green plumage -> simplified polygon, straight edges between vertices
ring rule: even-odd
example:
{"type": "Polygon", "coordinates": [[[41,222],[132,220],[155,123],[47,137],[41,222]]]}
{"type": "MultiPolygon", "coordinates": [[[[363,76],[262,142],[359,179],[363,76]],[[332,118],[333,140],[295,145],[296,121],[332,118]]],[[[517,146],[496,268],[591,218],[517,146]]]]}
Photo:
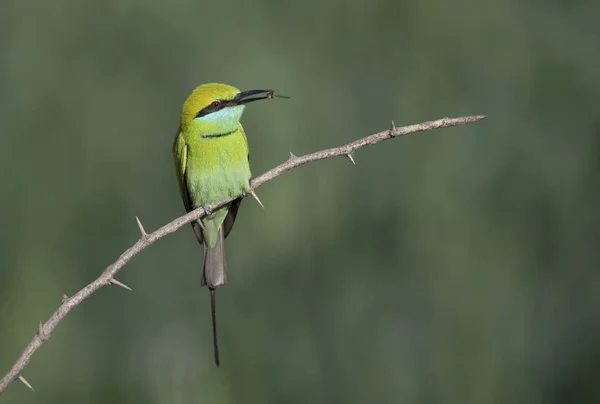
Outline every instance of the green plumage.
{"type": "MultiPolygon", "coordinates": [[[[176,140],[175,150],[175,159],[179,166],[179,181],[184,202],[188,211],[232,197],[240,195],[249,190],[249,182],[251,175],[248,159],[249,153],[246,138],[241,125],[236,122],[237,128],[230,135],[214,138],[202,138],[208,133],[206,127],[193,127],[181,132],[176,140]]],[[[203,234],[207,246],[211,248],[215,246],[217,239],[217,232],[221,227],[229,210],[225,207],[202,219],[204,229],[203,234]]]]}
{"type": "MultiPolygon", "coordinates": [[[[242,127],[238,120],[243,110],[244,106],[235,106],[231,111],[217,112],[205,119],[194,119],[181,129],[174,144],[174,153],[181,193],[187,211],[241,195],[249,190],[249,182],[251,175],[248,158],[249,152],[246,138],[242,127]]],[[[192,224],[198,239],[205,246],[205,261],[203,270],[202,283],[213,289],[227,282],[227,271],[222,240],[231,230],[240,201],[236,201],[222,208],[201,219],[201,223],[192,224]]]]}

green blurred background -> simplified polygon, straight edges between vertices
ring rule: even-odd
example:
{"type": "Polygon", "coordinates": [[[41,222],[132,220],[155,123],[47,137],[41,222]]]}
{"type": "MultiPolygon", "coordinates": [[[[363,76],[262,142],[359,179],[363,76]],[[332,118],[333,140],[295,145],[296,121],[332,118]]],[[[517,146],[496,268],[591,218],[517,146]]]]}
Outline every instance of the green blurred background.
{"type": "Polygon", "coordinates": [[[252,170],[257,175],[285,160],[291,151],[298,155],[342,144],[387,128],[392,118],[399,126],[447,116],[487,114],[487,121],[415,135],[359,150],[354,167],[346,158],[329,159],[290,172],[258,189],[266,211],[250,200],[243,203],[234,232],[227,242],[230,283],[218,292],[222,367],[215,369],[212,356],[208,292],[199,285],[202,251],[188,226],[151,246],[124,268],[117,278],[135,289],[104,288],[70,314],[23,373],[37,390],[35,394],[16,382],[0,398],[1,403],[600,403],[600,186],[600,57],[599,2],[467,0],[379,1],[186,1],[128,0],[83,1],[1,0],[0,5],[0,267],[0,370],[4,375],[35,332],[38,320],[50,317],[65,293],[71,295],[97,276],[138,238],[136,214],[151,231],[183,213],[170,152],[182,103],[196,85],[218,80],[245,89],[269,87],[292,99],[252,104],[243,117],[252,152],[252,170]]]}

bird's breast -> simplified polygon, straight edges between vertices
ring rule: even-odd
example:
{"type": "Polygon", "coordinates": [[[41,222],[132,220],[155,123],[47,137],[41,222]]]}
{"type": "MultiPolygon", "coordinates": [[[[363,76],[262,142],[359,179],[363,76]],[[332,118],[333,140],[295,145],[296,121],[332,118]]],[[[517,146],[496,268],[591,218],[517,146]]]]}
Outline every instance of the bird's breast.
{"type": "Polygon", "coordinates": [[[237,196],[249,190],[249,182],[251,175],[248,159],[248,151],[246,139],[240,131],[236,129],[233,133],[218,137],[207,137],[197,136],[189,141],[186,172],[186,179],[192,202],[197,207],[211,203],[215,203],[227,198],[237,196]]]}

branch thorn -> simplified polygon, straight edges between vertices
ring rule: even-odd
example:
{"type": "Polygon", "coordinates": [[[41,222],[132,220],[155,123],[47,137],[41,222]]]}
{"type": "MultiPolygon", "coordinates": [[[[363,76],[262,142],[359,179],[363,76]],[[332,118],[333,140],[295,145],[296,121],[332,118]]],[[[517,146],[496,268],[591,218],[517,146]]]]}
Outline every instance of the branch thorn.
{"type": "Polygon", "coordinates": [[[136,216],[136,221],[141,234],[141,237],[144,239],[148,237],[148,235],[145,230],[138,216],[136,216]]]}
{"type": "Polygon", "coordinates": [[[43,328],[43,324],[41,320],[40,320],[39,324],[38,333],[39,338],[43,341],[45,341],[49,339],[49,335],[45,332],[43,328]]]}
{"type": "Polygon", "coordinates": [[[69,299],[69,297],[65,294],[63,294],[62,298],[62,302],[63,304],[67,302],[69,299]]]}
{"type": "Polygon", "coordinates": [[[391,126],[389,130],[389,136],[392,137],[395,135],[396,127],[396,126],[393,120],[391,122],[391,126]]]}
{"type": "Polygon", "coordinates": [[[30,389],[35,392],[35,390],[27,380],[20,374],[19,373],[18,379],[26,386],[30,389]]]}
{"type": "Polygon", "coordinates": [[[254,189],[251,189],[249,192],[255,199],[264,210],[265,208],[264,206],[258,197],[254,189]]]}
{"type": "Polygon", "coordinates": [[[290,155],[289,160],[293,160],[298,157],[296,156],[290,151],[289,153],[290,155]]]}
{"type": "Polygon", "coordinates": [[[356,165],[355,161],[352,155],[352,153],[348,153],[350,154],[347,154],[347,156],[354,166],[355,165],[356,165]]]}
{"type": "Polygon", "coordinates": [[[108,282],[111,285],[115,285],[126,289],[130,291],[134,291],[131,288],[119,281],[113,278],[110,278],[108,282]]]}

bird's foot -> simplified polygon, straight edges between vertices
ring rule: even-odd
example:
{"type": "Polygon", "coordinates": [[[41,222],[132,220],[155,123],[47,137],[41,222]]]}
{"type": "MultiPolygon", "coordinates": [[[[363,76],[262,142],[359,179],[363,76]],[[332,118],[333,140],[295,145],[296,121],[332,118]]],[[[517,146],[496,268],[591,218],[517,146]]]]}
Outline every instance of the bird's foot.
{"type": "Polygon", "coordinates": [[[212,214],[212,210],[206,205],[203,205],[201,206],[204,211],[206,216],[208,216],[212,214]]]}

